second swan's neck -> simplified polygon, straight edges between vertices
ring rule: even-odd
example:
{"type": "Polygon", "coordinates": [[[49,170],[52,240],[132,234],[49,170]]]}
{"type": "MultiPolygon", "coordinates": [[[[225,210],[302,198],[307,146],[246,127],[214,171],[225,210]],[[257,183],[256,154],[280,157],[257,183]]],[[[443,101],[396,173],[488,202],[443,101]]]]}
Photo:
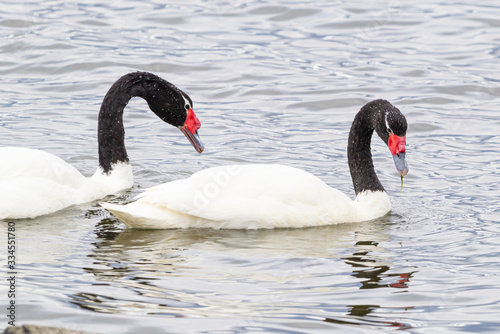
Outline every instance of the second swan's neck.
{"type": "Polygon", "coordinates": [[[348,162],[356,196],[365,191],[384,191],[384,188],[380,182],[375,172],[371,152],[371,140],[375,126],[374,122],[379,116],[380,110],[375,110],[367,105],[360,110],[353,121],[350,131],[348,141],[348,162]]]}

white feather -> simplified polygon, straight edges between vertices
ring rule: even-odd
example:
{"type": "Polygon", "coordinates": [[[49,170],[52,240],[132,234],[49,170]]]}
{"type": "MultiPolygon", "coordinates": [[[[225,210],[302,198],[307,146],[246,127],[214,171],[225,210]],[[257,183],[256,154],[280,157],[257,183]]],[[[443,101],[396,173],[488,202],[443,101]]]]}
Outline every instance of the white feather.
{"type": "Polygon", "coordinates": [[[0,152],[0,219],[32,218],[57,211],[71,205],[89,202],[130,187],[134,184],[131,167],[128,163],[121,163],[114,166],[113,170],[109,175],[103,174],[99,167],[92,177],[88,178],[84,176],[75,168],[58,157],[46,152],[33,149],[13,147],[1,147],[0,152]]]}
{"type": "Polygon", "coordinates": [[[175,181],[150,188],[138,196],[136,201],[126,205],[102,203],[102,206],[111,212],[128,227],[155,229],[203,227],[208,228],[242,229],[304,227],[370,220],[385,215],[391,207],[387,193],[382,191],[360,193],[354,201],[341,192],[330,187],[317,177],[300,169],[279,165],[232,165],[210,168],[199,172],[186,179],[175,181]]]}

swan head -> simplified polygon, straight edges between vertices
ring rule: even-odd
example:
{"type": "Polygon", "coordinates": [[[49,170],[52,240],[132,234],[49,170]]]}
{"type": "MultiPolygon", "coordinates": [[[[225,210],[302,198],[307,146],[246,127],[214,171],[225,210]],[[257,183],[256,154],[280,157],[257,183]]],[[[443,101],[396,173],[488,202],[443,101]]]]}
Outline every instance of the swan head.
{"type": "Polygon", "coordinates": [[[181,90],[169,82],[155,76],[154,80],[144,80],[142,84],[145,92],[145,98],[151,110],[163,121],[180,129],[199,154],[205,149],[198,134],[198,130],[202,125],[193,110],[193,103],[190,97],[181,90]]]}
{"type": "Polygon", "coordinates": [[[197,151],[200,155],[204,149],[204,147],[200,139],[198,134],[198,130],[201,126],[201,122],[199,121],[191,107],[187,103],[185,107],[187,110],[186,119],[183,125],[178,127],[180,130],[186,137],[197,151]]]}
{"type": "Polygon", "coordinates": [[[389,148],[393,156],[394,161],[396,168],[401,176],[405,176],[408,172],[408,167],[405,152],[406,136],[401,137],[393,134],[391,134],[389,138],[389,148]]]}
{"type": "Polygon", "coordinates": [[[387,145],[393,156],[394,162],[397,170],[401,176],[405,176],[408,172],[408,165],[406,159],[406,153],[405,149],[406,145],[406,140],[407,122],[405,116],[401,113],[399,109],[394,106],[389,102],[384,100],[377,100],[375,101],[378,106],[378,113],[375,113],[375,130],[380,137],[387,145]]]}

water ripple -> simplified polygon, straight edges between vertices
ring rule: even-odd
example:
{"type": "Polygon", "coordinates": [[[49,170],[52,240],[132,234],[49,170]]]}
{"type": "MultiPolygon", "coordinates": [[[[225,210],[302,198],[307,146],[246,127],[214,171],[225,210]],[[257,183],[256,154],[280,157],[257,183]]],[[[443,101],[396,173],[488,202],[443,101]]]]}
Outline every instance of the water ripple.
{"type": "Polygon", "coordinates": [[[61,156],[89,176],[97,167],[96,121],[100,103],[111,83],[126,72],[140,70],[155,72],[190,94],[203,127],[199,130],[207,150],[198,157],[175,129],[160,124],[142,99],[130,101],[125,114],[127,146],[136,179],[134,188],[109,199],[128,200],[151,185],[186,177],[199,169],[232,163],[277,163],[300,167],[321,177],[329,184],[353,196],[345,151],[349,126],[356,111],[370,99],[389,98],[408,118],[407,150],[410,167],[403,192],[386,147],[377,139],[372,143],[376,170],[393,201],[392,214],[371,222],[298,230],[256,231],[129,231],[95,203],[72,207],[55,214],[17,223],[22,292],[18,300],[22,321],[97,332],[158,332],[168,327],[171,332],[342,332],[374,333],[380,330],[494,332],[499,325],[498,271],[500,180],[498,101],[500,94],[496,73],[499,51],[499,7],[487,1],[463,2],[426,1],[415,3],[373,1],[362,6],[347,1],[325,2],[310,0],[299,3],[258,1],[209,2],[201,0],[173,3],[128,1],[104,3],[95,0],[83,2],[5,2],[0,11],[0,104],[2,108],[0,144],[42,149],[61,156]]]}

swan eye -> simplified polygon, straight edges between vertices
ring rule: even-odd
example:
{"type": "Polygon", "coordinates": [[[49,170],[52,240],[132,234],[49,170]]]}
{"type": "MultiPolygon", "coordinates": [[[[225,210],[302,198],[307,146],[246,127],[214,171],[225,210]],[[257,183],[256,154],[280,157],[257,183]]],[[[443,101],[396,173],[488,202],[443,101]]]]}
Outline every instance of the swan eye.
{"type": "Polygon", "coordinates": [[[186,104],[185,107],[186,111],[187,111],[192,108],[191,107],[189,104],[186,104]]]}

